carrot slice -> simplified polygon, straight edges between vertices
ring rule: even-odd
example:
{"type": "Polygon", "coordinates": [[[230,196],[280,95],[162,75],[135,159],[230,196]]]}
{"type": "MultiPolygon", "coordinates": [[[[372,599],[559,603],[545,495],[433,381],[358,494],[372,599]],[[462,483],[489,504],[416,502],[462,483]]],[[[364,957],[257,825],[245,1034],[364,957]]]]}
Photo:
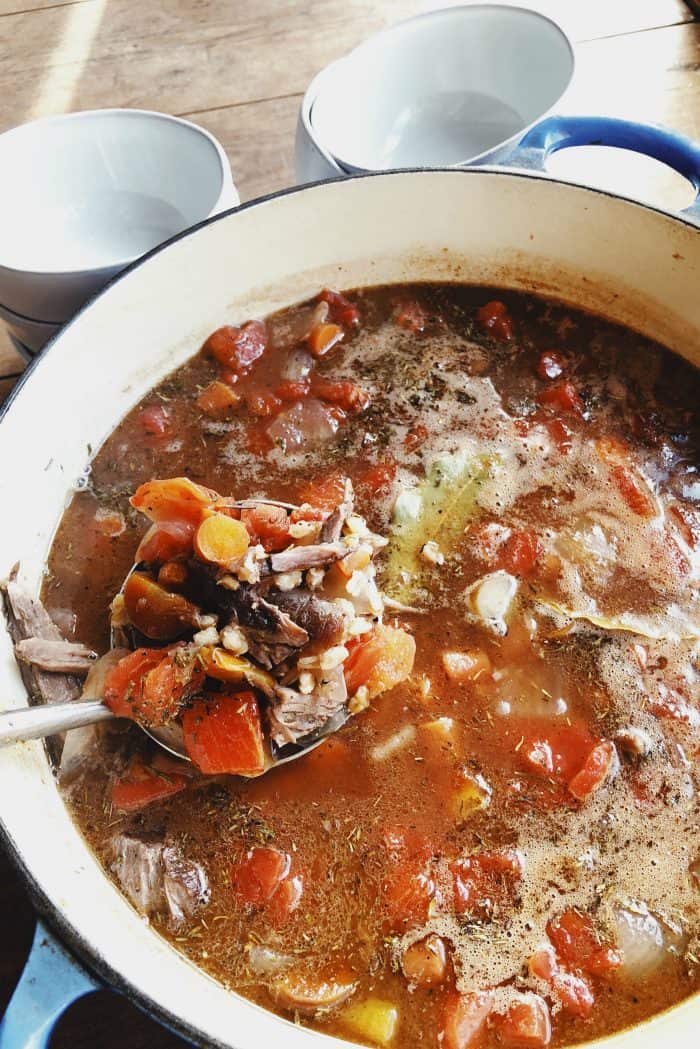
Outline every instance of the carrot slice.
{"type": "Polygon", "coordinates": [[[167,590],[145,573],[133,572],[126,582],[123,593],[124,603],[130,622],[147,637],[156,640],[166,640],[178,637],[197,623],[198,611],[197,607],[180,594],[174,593],[167,590]]]}
{"type": "Polygon", "coordinates": [[[149,768],[139,761],[132,763],[125,776],[112,784],[111,799],[113,808],[126,812],[136,812],[156,802],[164,800],[185,789],[187,782],[185,777],[176,773],[160,774],[149,768]]]}
{"type": "Polygon", "coordinates": [[[367,687],[370,699],[388,690],[407,678],[412,673],[416,647],[414,638],[402,629],[381,625],[375,628],[366,638],[362,638],[352,649],[344,665],[344,670],[347,689],[350,695],[354,695],[361,686],[367,687]]]}
{"type": "Polygon", "coordinates": [[[204,773],[255,776],[264,771],[265,759],[260,715],[256,698],[250,690],[233,695],[219,694],[197,702],[183,714],[182,723],[186,750],[195,765],[204,773]]]}
{"type": "Polygon", "coordinates": [[[336,324],[319,324],[314,327],[308,337],[309,348],[314,356],[319,357],[325,356],[331,349],[343,340],[345,333],[342,327],[336,324]]]}
{"type": "Polygon", "coordinates": [[[185,477],[158,479],[141,484],[130,500],[131,504],[152,520],[158,522],[162,521],[183,520],[197,524],[201,518],[203,509],[219,497],[217,493],[198,484],[185,477]]]}
{"type": "Polygon", "coordinates": [[[196,554],[203,560],[230,569],[237,567],[241,562],[249,547],[249,533],[242,522],[223,513],[213,513],[203,519],[196,532],[194,540],[196,554]]]}

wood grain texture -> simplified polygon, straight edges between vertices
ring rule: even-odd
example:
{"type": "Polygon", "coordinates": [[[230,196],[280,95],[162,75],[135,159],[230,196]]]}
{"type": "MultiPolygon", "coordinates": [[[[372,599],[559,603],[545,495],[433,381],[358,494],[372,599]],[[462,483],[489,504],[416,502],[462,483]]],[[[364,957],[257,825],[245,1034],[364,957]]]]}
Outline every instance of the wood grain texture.
{"type": "MultiPolygon", "coordinates": [[[[3,37],[13,43],[0,56],[0,130],[35,117],[75,109],[120,105],[188,113],[302,92],[316,71],[373,32],[401,18],[436,7],[431,0],[316,0],[311,5],[305,0],[236,0],[158,0],[139,6],[131,0],[88,0],[78,3],[9,15],[2,20],[3,37]]],[[[532,0],[532,5],[557,16],[577,40],[686,21],[692,17],[682,0],[588,0],[584,3],[558,0],[532,0]]]]}

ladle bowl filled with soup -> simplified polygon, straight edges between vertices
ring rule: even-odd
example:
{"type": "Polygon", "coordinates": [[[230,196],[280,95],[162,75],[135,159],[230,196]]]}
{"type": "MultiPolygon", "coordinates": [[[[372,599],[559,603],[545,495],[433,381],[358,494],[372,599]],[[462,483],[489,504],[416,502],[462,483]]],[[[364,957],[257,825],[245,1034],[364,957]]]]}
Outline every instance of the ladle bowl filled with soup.
{"type": "MultiPolygon", "coordinates": [[[[44,908],[86,963],[201,1044],[348,1045],[482,1049],[579,1045],[606,1038],[647,1049],[666,1036],[680,1047],[693,1045],[700,977],[700,591],[700,456],[696,229],[677,219],[601,193],[526,176],[476,172],[393,173],[306,189],[224,216],[152,255],[88,307],[35,367],[1,424],[7,567],[21,565],[5,596],[18,636],[22,595],[51,618],[48,638],[33,621],[17,649],[26,679],[50,701],[52,686],[102,697],[118,718],[52,742],[50,758],[36,741],[0,753],[2,825],[44,908]],[[273,763],[330,725],[339,727],[318,746],[278,769],[273,763]],[[177,733],[179,759],[144,733],[167,725],[177,733]]],[[[26,702],[7,637],[2,681],[19,706],[26,702]]]]}

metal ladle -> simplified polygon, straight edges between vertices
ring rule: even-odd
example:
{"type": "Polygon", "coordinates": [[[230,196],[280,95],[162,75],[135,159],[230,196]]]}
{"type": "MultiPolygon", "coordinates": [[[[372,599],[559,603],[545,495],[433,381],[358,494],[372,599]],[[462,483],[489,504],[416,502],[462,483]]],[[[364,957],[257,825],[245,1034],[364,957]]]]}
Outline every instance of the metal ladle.
{"type": "MultiPolygon", "coordinates": [[[[82,698],[64,703],[42,704],[0,713],[0,746],[15,742],[38,739],[111,719],[116,717],[100,698],[82,698]]],[[[316,730],[298,741],[270,751],[266,748],[264,772],[297,759],[319,746],[326,738],[339,730],[351,716],[347,708],[342,708],[316,730]]],[[[155,728],[139,727],[160,746],[175,757],[189,762],[190,758],[185,749],[181,728],[175,721],[164,726],[155,728]]],[[[262,503],[292,510],[298,508],[294,505],[269,499],[256,499],[230,503],[232,507],[243,509],[252,508],[262,503]]],[[[140,566],[133,564],[120,589],[121,595],[130,576],[140,566]]],[[[117,644],[115,629],[111,629],[111,648],[122,647],[117,644]]]]}

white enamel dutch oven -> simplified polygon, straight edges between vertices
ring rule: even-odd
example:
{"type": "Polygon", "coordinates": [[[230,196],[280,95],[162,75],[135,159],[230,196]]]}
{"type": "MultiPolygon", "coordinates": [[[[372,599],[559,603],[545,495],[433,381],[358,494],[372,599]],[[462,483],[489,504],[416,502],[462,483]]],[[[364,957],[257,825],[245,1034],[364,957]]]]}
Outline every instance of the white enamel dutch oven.
{"type": "MultiPolygon", "coordinates": [[[[82,310],[32,366],[5,408],[0,427],[0,504],[3,510],[2,574],[19,559],[36,591],[53,532],[89,457],[124,415],[150,387],[195,352],[211,329],[293,304],[327,285],[340,288],[400,281],[462,281],[521,289],[552,296],[637,329],[700,365],[700,237],[696,212],[677,217],[615,196],[529,173],[475,169],[395,172],[293,189],[239,208],[185,233],[133,266],[82,310]]],[[[349,1044],[300,1028],[226,991],[150,930],[105,875],[70,818],[57,791],[43,746],[35,741],[0,751],[0,820],[3,836],[46,922],[95,977],[112,986],[197,1044],[252,1049],[329,1049],[349,1044]]],[[[41,959],[33,958],[32,981],[19,988],[0,1035],[2,1049],[45,1045],[36,1029],[48,1030],[61,1005],[89,989],[89,979],[59,966],[41,995],[41,959]]],[[[700,1018],[700,996],[640,1026],[595,1044],[613,1049],[696,1049],[700,1018]]],[[[632,136],[638,149],[664,155],[700,188],[700,149],[661,131],[598,123],[595,137],[619,146],[632,136]]],[[[0,632],[0,696],[18,708],[27,702],[6,633],[0,632]]],[[[542,139],[527,142],[529,162],[541,162],[548,147],[584,135],[580,125],[558,123],[542,139]]]]}

